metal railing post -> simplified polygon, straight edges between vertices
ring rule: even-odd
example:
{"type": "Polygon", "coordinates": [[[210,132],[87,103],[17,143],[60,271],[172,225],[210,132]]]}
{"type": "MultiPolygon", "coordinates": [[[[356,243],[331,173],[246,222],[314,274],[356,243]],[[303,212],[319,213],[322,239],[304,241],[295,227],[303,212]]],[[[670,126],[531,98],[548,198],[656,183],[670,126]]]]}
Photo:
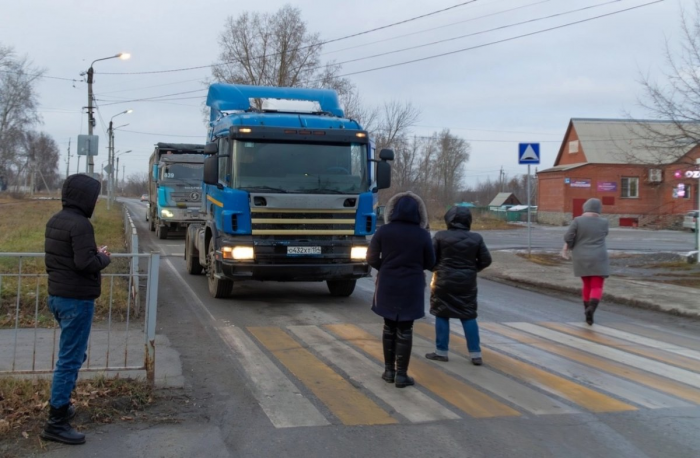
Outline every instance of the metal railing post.
{"type": "Polygon", "coordinates": [[[148,384],[155,386],[155,347],[156,325],[157,303],[158,295],[159,273],[160,254],[157,252],[151,252],[149,260],[147,287],[147,295],[145,325],[146,343],[145,341],[146,349],[145,364],[148,384]]]}

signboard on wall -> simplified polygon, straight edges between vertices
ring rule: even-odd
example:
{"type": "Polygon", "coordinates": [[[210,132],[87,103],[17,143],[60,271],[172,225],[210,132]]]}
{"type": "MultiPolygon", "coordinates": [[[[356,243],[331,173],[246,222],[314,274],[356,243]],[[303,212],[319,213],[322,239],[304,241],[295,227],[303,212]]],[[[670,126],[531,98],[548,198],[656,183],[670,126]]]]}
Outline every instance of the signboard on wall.
{"type": "Polygon", "coordinates": [[[597,191],[602,192],[616,192],[618,188],[617,186],[617,182],[597,182],[597,191]]]}
{"type": "Polygon", "coordinates": [[[570,185],[570,187],[575,188],[590,188],[591,186],[591,180],[589,179],[572,179],[570,185]]]}

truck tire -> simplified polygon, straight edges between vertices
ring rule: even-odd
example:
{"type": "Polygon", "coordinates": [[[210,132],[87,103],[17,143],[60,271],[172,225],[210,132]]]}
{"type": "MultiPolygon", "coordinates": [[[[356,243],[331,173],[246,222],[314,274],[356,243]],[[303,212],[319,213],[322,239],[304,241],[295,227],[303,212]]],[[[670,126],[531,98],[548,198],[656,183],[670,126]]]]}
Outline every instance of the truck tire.
{"type": "Polygon", "coordinates": [[[209,243],[207,259],[208,263],[207,269],[208,285],[209,291],[211,296],[218,299],[223,298],[227,298],[231,296],[233,288],[233,281],[225,279],[216,278],[215,274],[216,270],[216,262],[214,254],[215,253],[214,246],[214,242],[213,240],[209,243]]]}
{"type": "Polygon", "coordinates": [[[158,224],[156,227],[156,234],[157,238],[162,240],[167,239],[168,233],[168,227],[158,224]]]}
{"type": "Polygon", "coordinates": [[[156,225],[155,227],[156,222],[154,216],[153,217],[152,213],[148,219],[149,223],[149,229],[152,233],[153,232],[156,230],[156,225]]]}
{"type": "Polygon", "coordinates": [[[185,246],[185,254],[186,268],[187,272],[191,275],[199,275],[203,272],[203,268],[199,262],[198,256],[194,256],[194,242],[190,236],[190,230],[187,231],[185,246]]]}
{"type": "Polygon", "coordinates": [[[326,282],[328,288],[331,295],[337,297],[347,297],[351,295],[354,291],[356,284],[356,280],[337,280],[333,281],[329,280],[326,282]]]}

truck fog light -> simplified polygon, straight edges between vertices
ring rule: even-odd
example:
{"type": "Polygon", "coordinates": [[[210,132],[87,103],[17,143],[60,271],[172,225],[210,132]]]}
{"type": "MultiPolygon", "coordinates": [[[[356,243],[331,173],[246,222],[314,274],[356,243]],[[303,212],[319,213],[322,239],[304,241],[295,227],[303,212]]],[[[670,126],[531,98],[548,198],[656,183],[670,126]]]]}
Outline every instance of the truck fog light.
{"type": "Polygon", "coordinates": [[[167,209],[163,209],[162,211],[161,209],[161,216],[168,218],[172,218],[174,215],[171,211],[167,209]]]}
{"type": "Polygon", "coordinates": [[[222,254],[224,259],[245,260],[254,260],[254,251],[253,247],[243,246],[239,246],[231,247],[227,246],[222,248],[222,254]]]}
{"type": "Polygon", "coordinates": [[[365,260],[367,255],[367,249],[369,249],[365,246],[361,246],[357,247],[352,247],[351,252],[351,259],[358,260],[365,260]]]}

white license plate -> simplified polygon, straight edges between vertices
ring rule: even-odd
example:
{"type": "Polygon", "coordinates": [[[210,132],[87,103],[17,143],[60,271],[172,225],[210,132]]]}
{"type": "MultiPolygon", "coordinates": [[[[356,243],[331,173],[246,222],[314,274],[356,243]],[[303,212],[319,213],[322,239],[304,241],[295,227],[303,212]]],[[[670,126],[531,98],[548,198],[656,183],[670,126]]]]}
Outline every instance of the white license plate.
{"type": "Polygon", "coordinates": [[[320,246],[310,246],[300,247],[289,246],[287,249],[287,255],[322,255],[322,250],[320,246]]]}

